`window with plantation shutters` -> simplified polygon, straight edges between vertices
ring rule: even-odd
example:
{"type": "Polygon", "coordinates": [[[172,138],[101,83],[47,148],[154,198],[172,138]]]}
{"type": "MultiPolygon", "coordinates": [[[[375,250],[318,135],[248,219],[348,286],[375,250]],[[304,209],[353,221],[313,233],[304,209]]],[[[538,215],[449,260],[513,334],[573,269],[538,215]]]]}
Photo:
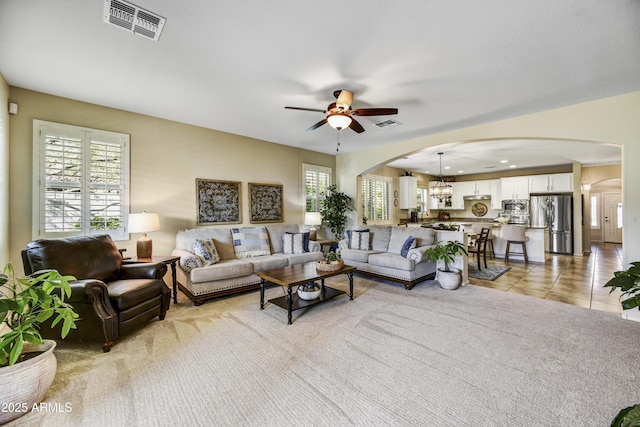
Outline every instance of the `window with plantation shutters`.
{"type": "Polygon", "coordinates": [[[129,135],[34,120],[34,185],[33,238],[62,237],[77,235],[110,234],[114,240],[126,239],[126,227],[129,199],[128,195],[129,181],[129,135]]]}
{"type": "Polygon", "coordinates": [[[313,165],[307,164],[303,164],[303,177],[305,185],[304,189],[305,193],[304,196],[305,212],[319,212],[322,201],[323,201],[325,192],[327,188],[331,183],[332,169],[327,167],[313,165]]]}
{"type": "Polygon", "coordinates": [[[367,224],[389,224],[392,220],[392,178],[383,176],[371,175],[366,175],[361,178],[362,188],[362,200],[363,214],[367,219],[367,224]]]}

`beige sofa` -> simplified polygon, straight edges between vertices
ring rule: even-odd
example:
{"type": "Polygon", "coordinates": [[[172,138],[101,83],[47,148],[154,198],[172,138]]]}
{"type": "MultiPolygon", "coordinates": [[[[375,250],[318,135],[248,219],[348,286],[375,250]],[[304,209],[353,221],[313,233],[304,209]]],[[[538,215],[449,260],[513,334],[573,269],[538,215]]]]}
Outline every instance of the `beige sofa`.
{"type": "Polygon", "coordinates": [[[232,229],[242,230],[259,228],[262,226],[250,227],[205,227],[178,231],[176,238],[176,247],[172,252],[172,256],[180,256],[180,266],[177,270],[178,287],[197,305],[201,305],[205,300],[221,296],[258,288],[260,284],[260,279],[255,273],[265,270],[316,261],[322,259],[321,245],[314,241],[309,241],[309,252],[284,254],[283,236],[288,233],[302,233],[300,225],[268,224],[263,227],[268,234],[269,244],[268,254],[238,258],[238,246],[234,244],[232,229]],[[212,239],[220,260],[211,265],[193,267],[194,253],[194,244],[196,239],[203,240],[212,239]]]}
{"type": "MultiPolygon", "coordinates": [[[[436,230],[430,228],[395,226],[374,226],[360,228],[369,230],[369,249],[353,249],[351,242],[348,237],[342,240],[338,244],[341,256],[346,264],[357,267],[359,273],[401,283],[408,289],[412,289],[415,284],[426,280],[435,278],[436,268],[436,263],[429,261],[424,254],[425,250],[437,242],[456,241],[465,242],[465,234],[461,232],[436,230]],[[401,251],[404,244],[410,236],[415,238],[415,248],[409,249],[406,256],[402,256],[401,251]]],[[[463,283],[468,283],[468,260],[466,255],[457,256],[455,262],[450,266],[461,269],[463,276],[463,283]]]]}

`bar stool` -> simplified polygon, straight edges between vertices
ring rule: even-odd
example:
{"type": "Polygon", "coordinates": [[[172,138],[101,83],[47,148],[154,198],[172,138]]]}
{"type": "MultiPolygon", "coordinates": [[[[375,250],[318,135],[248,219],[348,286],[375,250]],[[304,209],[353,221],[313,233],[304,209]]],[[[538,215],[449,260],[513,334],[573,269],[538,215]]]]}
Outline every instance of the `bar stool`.
{"type": "Polygon", "coordinates": [[[480,223],[473,223],[471,226],[471,230],[473,234],[479,235],[483,228],[488,228],[490,231],[487,237],[487,249],[492,259],[495,259],[495,253],[493,243],[493,236],[492,231],[493,227],[493,223],[487,223],[484,222],[480,223]]]}
{"type": "Polygon", "coordinates": [[[523,255],[525,264],[528,263],[528,258],[526,250],[526,242],[528,239],[525,235],[526,228],[523,226],[505,224],[502,227],[502,237],[506,242],[505,259],[505,263],[508,263],[509,255],[523,255]],[[519,252],[510,250],[511,244],[520,244],[523,251],[519,252]]]}

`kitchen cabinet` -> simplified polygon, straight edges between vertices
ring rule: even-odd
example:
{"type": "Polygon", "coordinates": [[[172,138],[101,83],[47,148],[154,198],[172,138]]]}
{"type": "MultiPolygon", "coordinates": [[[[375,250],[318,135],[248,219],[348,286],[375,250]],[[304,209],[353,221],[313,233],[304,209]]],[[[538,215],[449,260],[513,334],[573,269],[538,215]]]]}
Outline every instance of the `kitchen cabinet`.
{"type": "Polygon", "coordinates": [[[501,188],[499,179],[495,179],[493,180],[489,180],[490,185],[491,205],[491,210],[502,210],[501,195],[500,190],[501,188]]]}
{"type": "Polygon", "coordinates": [[[501,200],[524,199],[529,199],[529,176],[519,176],[515,177],[500,178],[500,186],[501,200]]]}
{"type": "Polygon", "coordinates": [[[530,193],[540,193],[573,192],[573,173],[562,173],[560,174],[537,175],[529,177],[529,185],[530,193]]]}
{"type": "Polygon", "coordinates": [[[451,206],[447,209],[456,210],[465,210],[464,202],[465,188],[468,187],[468,182],[454,182],[449,184],[453,186],[453,194],[451,198],[451,206]]]}
{"type": "Polygon", "coordinates": [[[417,177],[409,176],[400,176],[399,179],[399,209],[415,209],[417,206],[417,177]]]}

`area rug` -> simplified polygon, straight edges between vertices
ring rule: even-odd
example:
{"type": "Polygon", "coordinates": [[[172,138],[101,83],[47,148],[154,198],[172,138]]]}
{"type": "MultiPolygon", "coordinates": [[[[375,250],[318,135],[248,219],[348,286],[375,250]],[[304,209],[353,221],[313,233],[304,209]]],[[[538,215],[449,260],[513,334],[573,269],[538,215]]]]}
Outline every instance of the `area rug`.
{"type": "Polygon", "coordinates": [[[480,270],[477,269],[477,264],[470,262],[468,272],[468,276],[474,278],[489,281],[493,281],[495,280],[505,273],[511,269],[502,265],[492,264],[488,264],[486,269],[484,267],[480,270]]]}
{"type": "MultiPolygon", "coordinates": [[[[259,291],[208,302],[197,308],[181,294],[163,321],[155,321],[117,341],[110,353],[102,353],[99,344],[61,342],[55,351],[59,370],[41,409],[13,422],[9,426],[239,426],[247,427],[342,426],[484,426],[607,426],[621,409],[640,402],[638,382],[640,337],[640,323],[624,320],[619,315],[475,286],[465,286],[453,291],[441,289],[435,281],[425,281],[408,290],[398,284],[356,277],[353,301],[342,295],[320,305],[294,312],[292,325],[287,324],[287,311],[270,303],[259,309],[259,291]]],[[[348,290],[348,279],[340,276],[327,279],[327,285],[348,290]]],[[[281,287],[267,288],[266,299],[282,296],[281,287]]]]}

